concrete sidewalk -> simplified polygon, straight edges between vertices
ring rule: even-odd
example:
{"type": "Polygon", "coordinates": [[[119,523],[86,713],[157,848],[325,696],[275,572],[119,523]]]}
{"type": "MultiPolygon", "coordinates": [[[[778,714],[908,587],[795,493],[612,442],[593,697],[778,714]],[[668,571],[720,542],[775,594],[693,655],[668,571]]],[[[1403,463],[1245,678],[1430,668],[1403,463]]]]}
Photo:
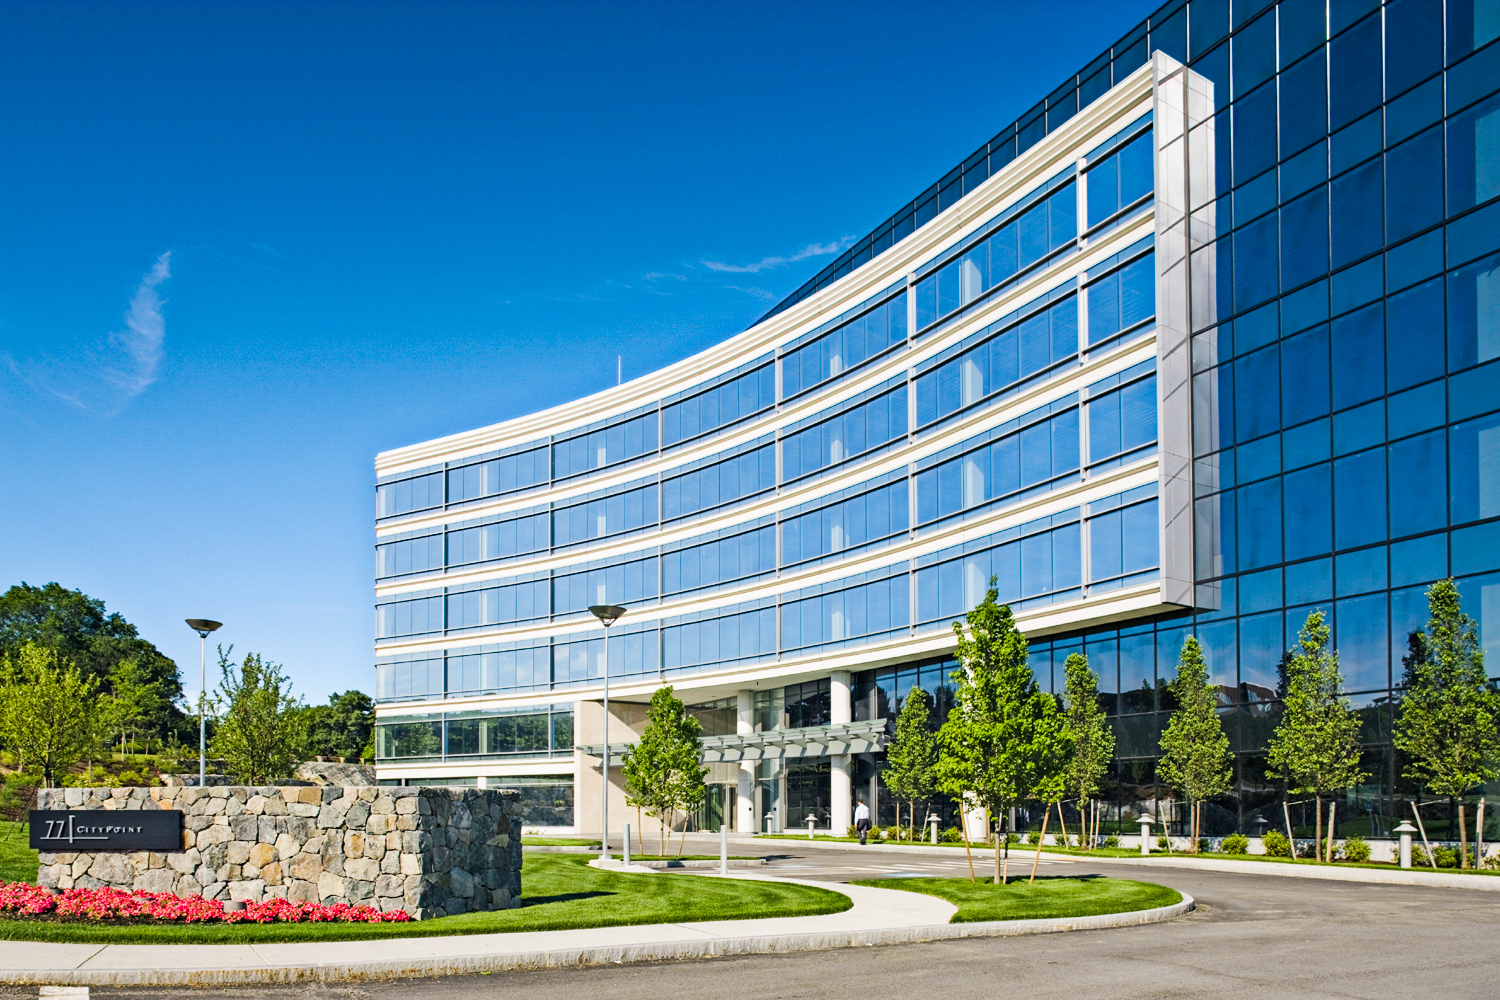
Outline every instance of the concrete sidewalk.
{"type": "Polygon", "coordinates": [[[1190,897],[1175,905],[1131,913],[1091,917],[948,924],[956,908],[942,899],[914,892],[752,875],[729,875],[733,878],[788,882],[833,890],[851,897],[854,906],[842,913],[819,916],[712,921],[574,930],[339,942],[239,945],[87,945],[0,941],[0,982],[16,984],[117,985],[216,985],[441,975],[538,968],[802,951],[980,936],[1004,936],[1136,925],[1170,919],[1194,908],[1190,897]]]}

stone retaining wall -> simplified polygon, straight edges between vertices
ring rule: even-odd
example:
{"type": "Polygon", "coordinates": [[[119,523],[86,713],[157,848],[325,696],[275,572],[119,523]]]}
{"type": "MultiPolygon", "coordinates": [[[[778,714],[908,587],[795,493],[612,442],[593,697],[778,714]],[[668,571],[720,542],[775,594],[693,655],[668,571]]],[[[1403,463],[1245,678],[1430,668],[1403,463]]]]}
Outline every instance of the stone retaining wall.
{"type": "Polygon", "coordinates": [[[521,821],[518,791],[445,787],[231,786],[227,787],[77,788],[41,790],[38,809],[181,810],[185,816],[182,852],[41,853],[38,883],[58,888],[106,886],[226,900],[263,900],[276,897],[327,904],[345,902],[403,911],[418,918],[507,908],[520,905],[521,821]]]}

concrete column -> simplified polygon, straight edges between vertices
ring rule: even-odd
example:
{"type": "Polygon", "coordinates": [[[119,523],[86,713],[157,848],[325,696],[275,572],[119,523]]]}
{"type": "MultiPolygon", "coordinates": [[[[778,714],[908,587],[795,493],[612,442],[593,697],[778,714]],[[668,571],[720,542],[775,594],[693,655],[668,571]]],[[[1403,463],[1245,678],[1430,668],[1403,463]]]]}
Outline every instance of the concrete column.
{"type": "MultiPolygon", "coordinates": [[[[831,757],[830,822],[831,832],[836,836],[841,835],[853,821],[852,780],[852,757],[848,754],[838,754],[831,757]]],[[[850,685],[850,673],[846,671],[834,671],[830,677],[830,722],[836,724],[853,722],[850,685]]]]}
{"type": "MultiPolygon", "coordinates": [[[[756,804],[753,760],[740,760],[737,775],[735,830],[741,834],[752,834],[757,833],[756,804]]],[[[754,690],[745,689],[737,691],[736,704],[736,733],[743,736],[754,732],[754,690]]]]}

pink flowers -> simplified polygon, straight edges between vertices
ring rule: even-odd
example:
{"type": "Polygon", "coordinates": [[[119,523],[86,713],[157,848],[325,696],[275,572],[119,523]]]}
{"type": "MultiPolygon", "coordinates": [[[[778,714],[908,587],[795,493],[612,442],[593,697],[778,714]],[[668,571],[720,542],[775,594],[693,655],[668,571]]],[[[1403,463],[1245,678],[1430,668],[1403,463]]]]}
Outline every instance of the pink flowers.
{"type": "Polygon", "coordinates": [[[96,921],[137,921],[246,923],[350,922],[405,922],[411,918],[403,911],[382,912],[370,906],[337,903],[330,906],[273,898],[260,903],[246,902],[244,910],[225,912],[223,902],[199,897],[180,897],[170,893],[128,892],[111,888],[63,890],[58,896],[29,883],[0,884],[0,913],[28,916],[53,915],[62,919],[96,921]]]}

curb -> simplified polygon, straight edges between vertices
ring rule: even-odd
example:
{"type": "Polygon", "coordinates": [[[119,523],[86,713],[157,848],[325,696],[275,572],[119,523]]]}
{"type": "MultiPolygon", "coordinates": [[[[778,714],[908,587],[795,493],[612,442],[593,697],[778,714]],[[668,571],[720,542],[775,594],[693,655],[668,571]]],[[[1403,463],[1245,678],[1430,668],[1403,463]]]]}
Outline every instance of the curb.
{"type": "Polygon", "coordinates": [[[979,922],[859,931],[769,935],[711,940],[695,939],[631,945],[573,948],[494,955],[472,955],[401,961],[376,961],[227,969],[195,969],[47,970],[16,974],[0,972],[0,983],[17,985],[134,986],[213,986],[420,977],[563,968],[651,961],[684,960],[903,944],[968,938],[1007,937],[1071,931],[1108,929],[1158,923],[1186,914],[1196,907],[1193,898],[1184,892],[1178,903],[1146,910],[1081,917],[979,922]]]}
{"type": "MultiPolygon", "coordinates": [[[[1456,872],[1423,872],[1417,869],[1383,871],[1378,869],[1342,868],[1320,865],[1298,865],[1273,862],[1243,862],[1189,858],[1142,858],[1106,860],[1141,868],[1172,868],[1237,874],[1268,875],[1364,883],[1489,891],[1500,891],[1500,877],[1456,872]]],[[[1105,864],[1106,859],[1097,859],[1105,864]]]]}

